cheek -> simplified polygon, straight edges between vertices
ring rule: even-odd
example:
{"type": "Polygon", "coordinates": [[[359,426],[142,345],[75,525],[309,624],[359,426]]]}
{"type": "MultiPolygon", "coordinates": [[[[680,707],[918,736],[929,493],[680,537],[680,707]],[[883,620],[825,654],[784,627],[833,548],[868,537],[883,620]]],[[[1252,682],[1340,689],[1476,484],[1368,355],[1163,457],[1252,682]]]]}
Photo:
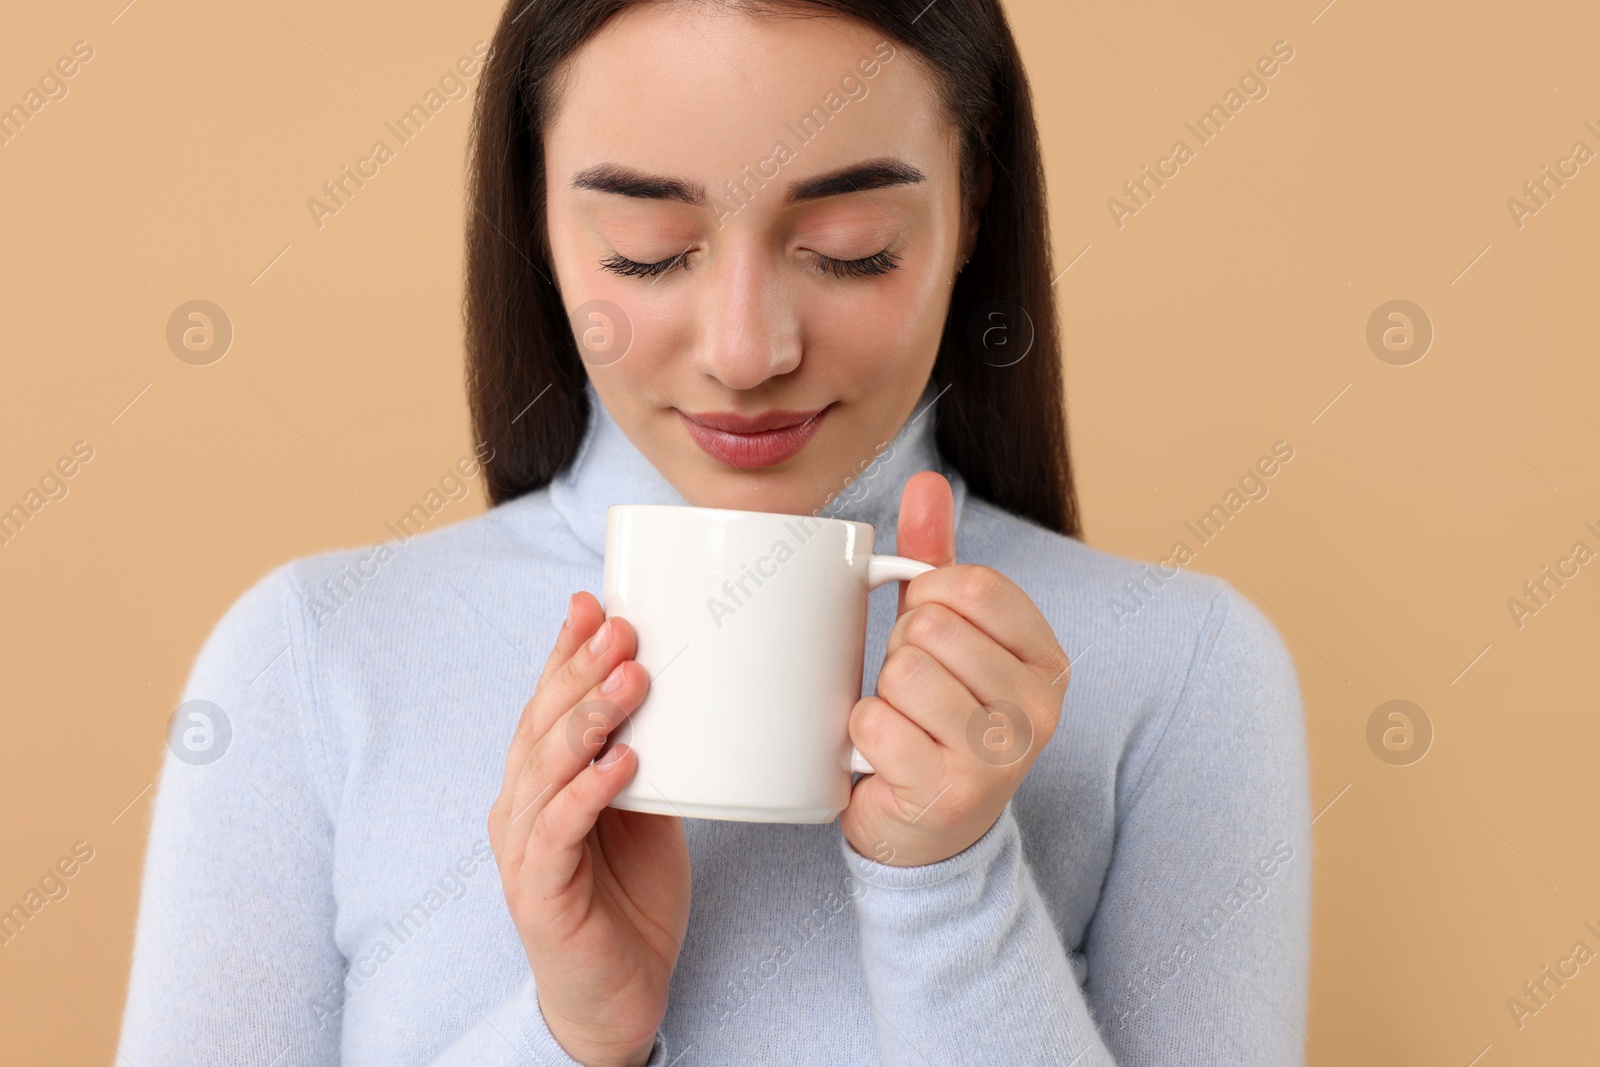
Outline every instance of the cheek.
{"type": "Polygon", "coordinates": [[[647,383],[657,378],[669,361],[690,350],[694,305],[679,292],[652,287],[647,280],[622,276],[601,268],[598,264],[605,255],[579,232],[551,232],[551,247],[557,281],[579,348],[591,374],[625,385],[627,389],[654,396],[647,383]]]}
{"type": "Polygon", "coordinates": [[[831,378],[836,373],[842,380],[865,381],[904,369],[909,364],[926,361],[937,348],[947,303],[929,299],[933,295],[920,278],[893,278],[860,285],[847,294],[842,291],[831,295],[820,294],[799,311],[808,359],[827,362],[831,378]]]}
{"type": "Polygon", "coordinates": [[[696,303],[683,294],[652,289],[648,283],[599,271],[591,289],[598,298],[610,301],[619,309],[632,333],[626,356],[603,368],[601,372],[627,382],[630,389],[659,402],[660,396],[650,385],[679,364],[688,366],[695,341],[696,303]]]}
{"type": "Polygon", "coordinates": [[[569,211],[548,213],[546,218],[550,248],[551,267],[554,273],[554,280],[568,300],[569,306],[577,300],[586,298],[584,291],[591,283],[587,253],[582,250],[580,230],[569,211]]]}

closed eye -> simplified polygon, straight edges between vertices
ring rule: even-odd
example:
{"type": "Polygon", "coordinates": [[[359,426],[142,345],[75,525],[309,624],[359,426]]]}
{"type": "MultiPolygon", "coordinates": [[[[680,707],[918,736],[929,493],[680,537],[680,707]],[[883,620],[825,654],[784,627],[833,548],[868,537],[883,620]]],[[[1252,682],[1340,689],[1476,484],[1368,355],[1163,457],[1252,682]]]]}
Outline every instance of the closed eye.
{"type": "MultiPolygon", "coordinates": [[[[812,252],[818,262],[818,269],[825,273],[830,272],[836,277],[858,277],[878,276],[899,269],[899,256],[885,249],[868,257],[851,260],[842,260],[812,252]]],[[[638,277],[655,277],[665,273],[682,262],[687,272],[687,258],[692,249],[687,249],[673,257],[653,263],[642,263],[626,258],[615,252],[599,263],[602,268],[620,275],[638,277]]]]}
{"type": "Polygon", "coordinates": [[[687,249],[665,260],[647,264],[634,261],[614,252],[599,264],[602,268],[624,276],[654,277],[664,273],[680,262],[685,262],[691,249],[687,249]]]}
{"type": "Polygon", "coordinates": [[[860,277],[882,275],[899,268],[898,256],[886,249],[868,257],[854,260],[840,260],[814,253],[822,265],[823,270],[830,271],[837,277],[845,276],[860,277]]]}

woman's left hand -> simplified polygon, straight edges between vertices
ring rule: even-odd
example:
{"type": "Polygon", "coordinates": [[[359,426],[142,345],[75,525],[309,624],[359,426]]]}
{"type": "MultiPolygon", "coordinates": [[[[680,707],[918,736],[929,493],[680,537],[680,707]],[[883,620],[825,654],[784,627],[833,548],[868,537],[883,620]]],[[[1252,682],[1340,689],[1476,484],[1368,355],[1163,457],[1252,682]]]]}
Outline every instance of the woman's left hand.
{"type": "Polygon", "coordinates": [[[949,482],[936,472],[918,472],[903,487],[897,530],[897,553],[937,567],[901,585],[898,611],[874,695],[858,700],[848,720],[851,740],[877,772],[858,779],[840,821],[843,833],[857,854],[898,867],[936,863],[963,851],[991,828],[1057,726],[1070,672],[1069,661],[1043,614],[1022,589],[993,567],[955,562],[954,509],[949,482]]]}

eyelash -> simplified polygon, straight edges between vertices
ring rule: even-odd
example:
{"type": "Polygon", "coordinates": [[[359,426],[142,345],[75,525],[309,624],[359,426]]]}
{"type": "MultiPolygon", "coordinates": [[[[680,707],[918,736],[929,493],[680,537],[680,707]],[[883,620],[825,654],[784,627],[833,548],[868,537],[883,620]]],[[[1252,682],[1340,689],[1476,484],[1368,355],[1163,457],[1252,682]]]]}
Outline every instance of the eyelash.
{"type": "MultiPolygon", "coordinates": [[[[856,278],[882,275],[899,268],[899,256],[885,249],[871,256],[855,260],[840,260],[814,253],[821,262],[820,270],[833,273],[835,277],[851,277],[856,278]]],[[[624,276],[654,277],[663,274],[685,260],[690,250],[656,263],[642,264],[615,253],[600,263],[602,268],[624,276]]]]}
{"type": "Polygon", "coordinates": [[[886,249],[863,259],[844,261],[838,260],[817,254],[823,265],[823,269],[832,271],[836,277],[845,276],[855,277],[878,276],[899,268],[897,255],[886,249]]]}

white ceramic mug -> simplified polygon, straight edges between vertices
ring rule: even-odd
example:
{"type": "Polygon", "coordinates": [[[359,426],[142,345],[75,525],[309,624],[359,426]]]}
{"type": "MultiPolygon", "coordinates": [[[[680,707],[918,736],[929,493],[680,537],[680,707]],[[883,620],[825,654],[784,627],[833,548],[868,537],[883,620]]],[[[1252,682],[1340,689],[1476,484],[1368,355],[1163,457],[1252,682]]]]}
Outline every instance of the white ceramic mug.
{"type": "Polygon", "coordinates": [[[889,581],[910,579],[934,567],[901,556],[872,554],[874,527],[852,520],[670,505],[615,505],[608,508],[602,603],[606,616],[623,616],[638,634],[635,658],[651,679],[644,702],[610,736],[636,750],[639,770],[610,806],[628,810],[698,818],[791,823],[831,823],[847,805],[854,771],[873,772],[848,739],[848,716],[861,694],[869,591],[889,581]]]}

